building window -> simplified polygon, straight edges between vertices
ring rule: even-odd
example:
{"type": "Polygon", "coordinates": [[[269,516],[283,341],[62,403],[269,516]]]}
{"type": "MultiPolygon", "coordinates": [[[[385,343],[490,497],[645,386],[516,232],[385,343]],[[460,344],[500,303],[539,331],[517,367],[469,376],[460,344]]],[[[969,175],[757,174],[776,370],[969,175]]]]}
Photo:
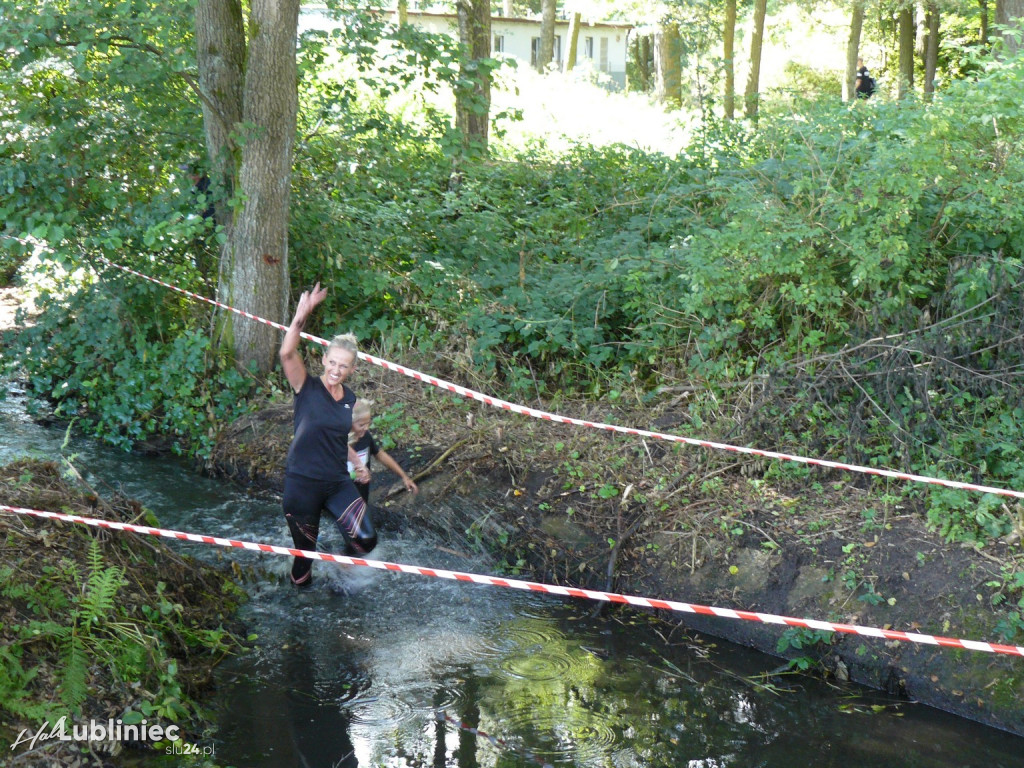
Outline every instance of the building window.
{"type": "Polygon", "coordinates": [[[584,38],[584,56],[589,59],[594,60],[594,39],[591,35],[584,38]]]}
{"type": "Polygon", "coordinates": [[[503,35],[494,34],[493,39],[492,52],[497,53],[505,52],[504,37],[503,35]]]}
{"type": "MultiPolygon", "coordinates": [[[[540,53],[541,37],[531,37],[530,65],[537,69],[540,53]]],[[[554,38],[554,44],[552,57],[552,61],[556,66],[561,67],[561,36],[557,34],[554,38]]]]}

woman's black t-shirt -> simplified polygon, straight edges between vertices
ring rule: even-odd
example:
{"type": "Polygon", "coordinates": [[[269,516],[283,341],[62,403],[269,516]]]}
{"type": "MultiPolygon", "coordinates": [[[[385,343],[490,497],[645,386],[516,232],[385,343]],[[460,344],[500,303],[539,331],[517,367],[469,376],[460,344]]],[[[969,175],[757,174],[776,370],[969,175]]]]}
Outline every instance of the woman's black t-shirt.
{"type": "Polygon", "coordinates": [[[343,385],[344,396],[336,402],[319,377],[307,376],[300,391],[294,396],[294,437],[288,452],[286,469],[288,473],[321,480],[337,480],[350,476],[347,470],[348,450],[348,437],[352,422],[352,408],[356,401],[355,393],[343,385]]]}

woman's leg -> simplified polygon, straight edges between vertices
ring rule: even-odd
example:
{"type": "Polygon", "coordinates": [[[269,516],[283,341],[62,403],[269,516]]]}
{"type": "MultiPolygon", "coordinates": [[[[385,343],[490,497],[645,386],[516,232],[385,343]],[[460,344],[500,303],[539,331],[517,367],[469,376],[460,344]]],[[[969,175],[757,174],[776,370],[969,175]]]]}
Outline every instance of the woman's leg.
{"type": "Polygon", "coordinates": [[[364,502],[368,507],[369,501],[370,483],[361,483],[357,481],[354,483],[361,496],[364,502]]]}
{"type": "MultiPolygon", "coordinates": [[[[295,548],[315,552],[319,529],[320,514],[323,508],[324,496],[323,484],[309,479],[286,475],[282,502],[285,516],[294,544],[295,548]]],[[[303,557],[295,557],[291,572],[291,579],[297,586],[308,586],[312,581],[311,569],[313,560],[303,557]]]]}
{"type": "Polygon", "coordinates": [[[338,484],[337,488],[324,505],[335,521],[346,542],[345,555],[364,555],[373,550],[377,543],[377,536],[368,512],[367,505],[352,480],[345,480],[338,484]]]}

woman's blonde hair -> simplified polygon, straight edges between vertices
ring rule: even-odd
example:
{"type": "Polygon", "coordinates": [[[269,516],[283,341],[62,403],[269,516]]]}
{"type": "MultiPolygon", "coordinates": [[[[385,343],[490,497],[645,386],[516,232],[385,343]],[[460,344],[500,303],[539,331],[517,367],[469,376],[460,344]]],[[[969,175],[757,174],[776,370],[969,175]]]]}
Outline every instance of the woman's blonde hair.
{"type": "Polygon", "coordinates": [[[331,340],[328,346],[327,352],[334,348],[340,349],[351,352],[358,359],[358,344],[356,336],[352,333],[338,334],[331,340]]]}

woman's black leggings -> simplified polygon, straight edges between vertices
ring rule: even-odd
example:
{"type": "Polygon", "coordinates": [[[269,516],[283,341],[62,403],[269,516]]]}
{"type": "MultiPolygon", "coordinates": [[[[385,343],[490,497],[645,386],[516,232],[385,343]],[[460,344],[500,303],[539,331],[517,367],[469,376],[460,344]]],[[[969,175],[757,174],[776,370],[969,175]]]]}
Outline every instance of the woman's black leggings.
{"type": "MultiPolygon", "coordinates": [[[[315,552],[321,514],[325,510],[332,516],[345,541],[344,553],[350,556],[367,554],[376,546],[377,537],[364,500],[351,479],[347,477],[336,481],[319,480],[286,473],[284,485],[283,502],[284,513],[296,548],[315,552]]],[[[306,584],[311,575],[312,560],[304,557],[296,557],[293,563],[291,575],[295,584],[306,584]]]]}

